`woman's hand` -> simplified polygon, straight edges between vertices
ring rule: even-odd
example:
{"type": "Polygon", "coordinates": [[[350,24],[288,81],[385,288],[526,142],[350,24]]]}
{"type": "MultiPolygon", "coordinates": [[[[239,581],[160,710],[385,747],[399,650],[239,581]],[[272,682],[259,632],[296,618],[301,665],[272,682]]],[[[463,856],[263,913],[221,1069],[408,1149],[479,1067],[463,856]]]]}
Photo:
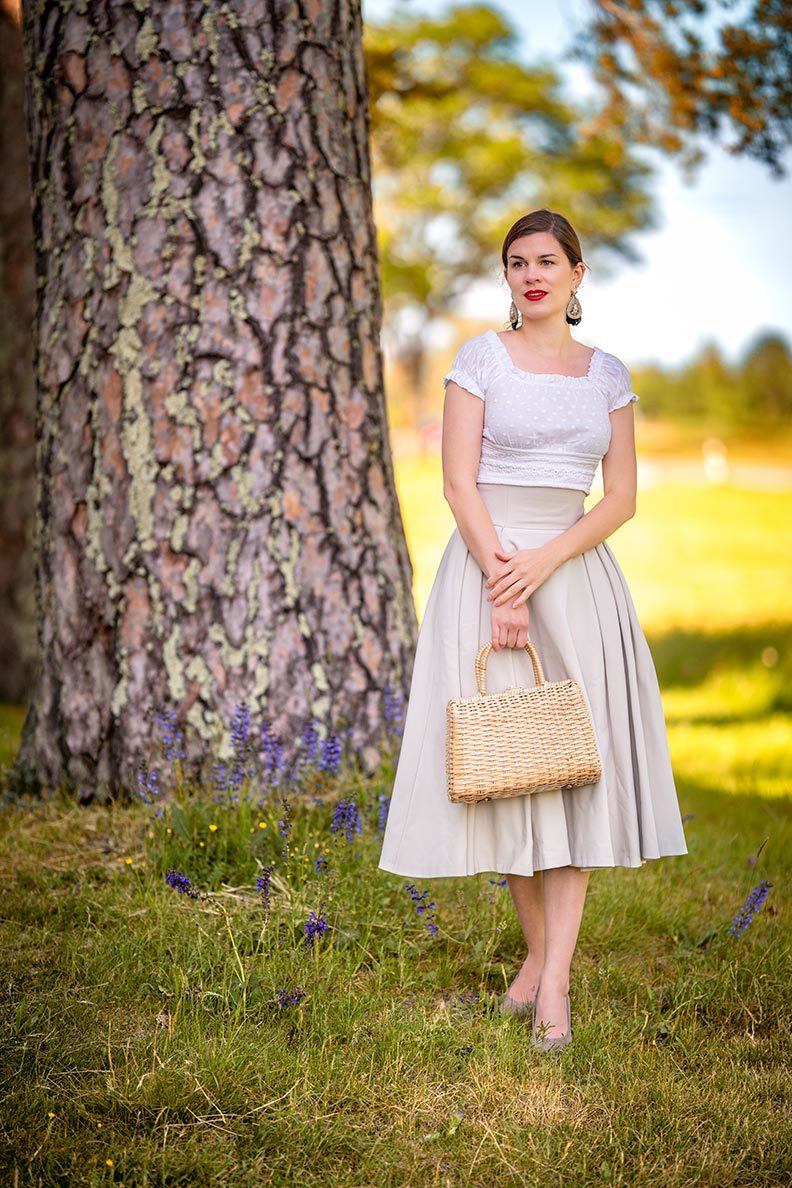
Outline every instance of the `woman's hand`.
{"type": "Polygon", "coordinates": [[[529,597],[554,571],[556,567],[546,550],[542,547],[520,550],[511,553],[495,550],[496,559],[504,563],[486,580],[485,585],[489,590],[488,599],[495,606],[501,606],[507,603],[516,608],[523,606],[529,597]]]}
{"type": "Polygon", "coordinates": [[[491,609],[492,635],[493,650],[499,651],[501,647],[516,647],[523,648],[528,638],[529,616],[529,608],[526,602],[515,609],[510,606],[500,607],[493,605],[491,609]]]}

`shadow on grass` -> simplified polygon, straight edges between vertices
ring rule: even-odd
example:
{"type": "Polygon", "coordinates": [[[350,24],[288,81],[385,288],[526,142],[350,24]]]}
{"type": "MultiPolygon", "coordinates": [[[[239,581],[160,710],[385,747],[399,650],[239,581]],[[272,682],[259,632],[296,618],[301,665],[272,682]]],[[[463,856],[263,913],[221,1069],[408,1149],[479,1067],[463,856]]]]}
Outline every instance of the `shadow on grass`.
{"type": "Polygon", "coordinates": [[[781,619],[737,630],[710,632],[704,631],[676,630],[660,635],[647,634],[661,688],[693,687],[704,683],[713,673],[731,670],[742,673],[758,668],[774,673],[778,679],[778,693],[770,709],[779,712],[792,712],[792,624],[781,619]]]}

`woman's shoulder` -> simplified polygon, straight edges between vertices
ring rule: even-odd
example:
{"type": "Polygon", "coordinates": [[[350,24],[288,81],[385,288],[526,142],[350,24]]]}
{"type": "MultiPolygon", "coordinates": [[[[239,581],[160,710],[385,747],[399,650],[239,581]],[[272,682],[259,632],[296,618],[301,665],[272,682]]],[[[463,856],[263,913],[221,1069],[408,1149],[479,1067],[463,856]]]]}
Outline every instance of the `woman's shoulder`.
{"type": "Polygon", "coordinates": [[[601,348],[596,348],[597,360],[597,367],[593,369],[592,380],[607,398],[609,411],[613,411],[631,401],[636,401],[640,398],[632,390],[632,381],[630,371],[620,357],[601,348]]]}
{"type": "Polygon", "coordinates": [[[449,381],[454,381],[484,401],[488,377],[486,332],[466,338],[457,349],[450,368],[443,378],[444,388],[449,381]]]}
{"type": "Polygon", "coordinates": [[[457,354],[470,358],[483,356],[486,350],[489,331],[485,331],[469,337],[462,342],[458,348],[457,354]]]}

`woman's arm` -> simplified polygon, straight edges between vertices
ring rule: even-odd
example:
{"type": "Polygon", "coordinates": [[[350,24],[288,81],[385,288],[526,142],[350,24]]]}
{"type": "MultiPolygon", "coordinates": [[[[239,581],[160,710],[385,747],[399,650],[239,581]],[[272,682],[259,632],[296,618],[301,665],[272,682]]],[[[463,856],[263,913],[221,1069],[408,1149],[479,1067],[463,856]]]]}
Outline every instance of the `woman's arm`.
{"type": "Polygon", "coordinates": [[[486,583],[490,591],[489,597],[497,605],[519,605],[562,563],[601,543],[636,513],[637,474],[632,403],[610,413],[612,433],[610,445],[602,461],[604,496],[594,507],[567,529],[539,548],[510,554],[498,553],[497,559],[506,564],[501,576],[493,575],[486,583]]]}
{"type": "Polygon", "coordinates": [[[612,433],[610,445],[602,461],[604,495],[591,510],[548,544],[550,553],[558,558],[559,564],[601,543],[636,513],[637,471],[632,404],[628,404],[610,414],[612,433]]]}
{"type": "MultiPolygon", "coordinates": [[[[476,485],[484,421],[484,402],[454,381],[448,381],[446,388],[443,421],[442,454],[445,497],[453,513],[462,539],[484,574],[496,580],[506,567],[496,557],[500,542],[494,524],[476,485]]],[[[492,606],[491,610],[492,644],[496,652],[505,647],[524,647],[528,637],[529,613],[527,605],[516,608],[492,606]]]]}
{"type": "Polygon", "coordinates": [[[485,575],[497,574],[504,567],[496,560],[495,553],[501,546],[489,512],[476,486],[484,421],[484,402],[450,379],[446,386],[443,416],[442,445],[443,489],[445,497],[452,511],[463,541],[485,575]]]}

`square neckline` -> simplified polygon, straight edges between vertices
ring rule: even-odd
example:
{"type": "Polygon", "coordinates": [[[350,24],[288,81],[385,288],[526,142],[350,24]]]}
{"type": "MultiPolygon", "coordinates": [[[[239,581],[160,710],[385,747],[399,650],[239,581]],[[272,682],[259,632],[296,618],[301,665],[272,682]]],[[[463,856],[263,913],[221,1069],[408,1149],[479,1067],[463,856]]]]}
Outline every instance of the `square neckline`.
{"type": "Polygon", "coordinates": [[[516,373],[532,378],[551,378],[583,381],[591,379],[595,358],[600,352],[600,348],[594,346],[589,361],[587,371],[584,375],[570,375],[563,373],[535,373],[522,368],[515,364],[501,339],[495,330],[490,328],[486,331],[487,335],[492,337],[502,352],[506,362],[516,373]]]}

